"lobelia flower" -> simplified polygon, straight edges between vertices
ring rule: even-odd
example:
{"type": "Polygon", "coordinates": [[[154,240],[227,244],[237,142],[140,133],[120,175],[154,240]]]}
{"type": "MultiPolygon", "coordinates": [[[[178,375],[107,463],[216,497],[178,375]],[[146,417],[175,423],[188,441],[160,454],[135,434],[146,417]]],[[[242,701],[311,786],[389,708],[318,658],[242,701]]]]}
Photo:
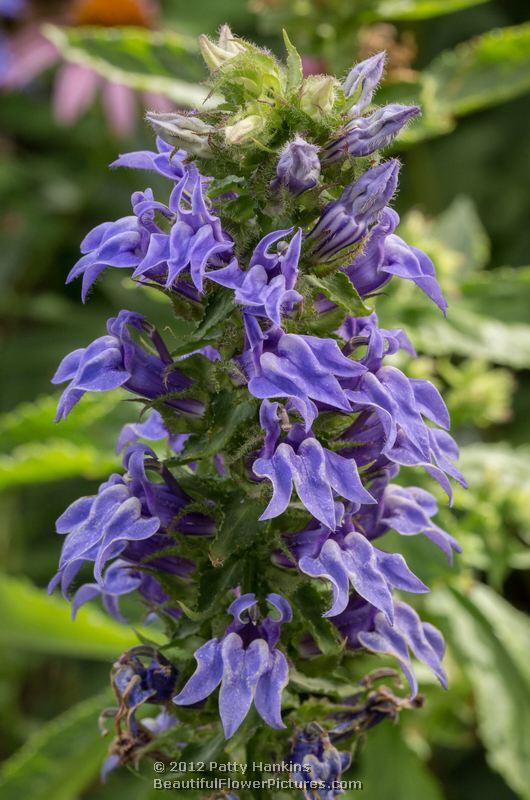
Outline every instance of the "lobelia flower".
{"type": "Polygon", "coordinates": [[[183,163],[188,154],[183,150],[177,150],[158,135],[156,141],[157,151],[138,151],[122,154],[110,165],[111,169],[121,167],[140,170],[152,171],[176,182],[181,180],[186,173],[186,168],[183,163]]]}
{"type": "MultiPolygon", "coordinates": [[[[420,465],[440,483],[450,497],[451,489],[446,473],[465,486],[465,480],[452,462],[458,458],[458,449],[447,431],[429,427],[424,421],[423,416],[442,428],[449,428],[449,416],[445,405],[437,389],[428,381],[408,378],[397,368],[383,365],[383,356],[395,353],[400,348],[409,349],[410,344],[401,331],[388,331],[378,328],[376,314],[363,318],[348,318],[340,329],[340,335],[350,342],[350,349],[366,344],[367,350],[360,363],[368,369],[356,382],[343,383],[346,393],[354,411],[366,409],[372,410],[380,425],[380,443],[376,444],[373,433],[371,438],[372,456],[379,448],[379,454],[394,463],[411,466],[420,465]]],[[[342,440],[351,439],[359,444],[357,437],[367,423],[371,425],[371,420],[365,416],[355,420],[351,428],[341,435],[342,440]]],[[[345,448],[344,455],[354,455],[355,451],[345,448]]],[[[385,466],[378,460],[378,467],[385,466]]]]}
{"type": "Polygon", "coordinates": [[[289,759],[293,767],[290,774],[291,780],[301,789],[306,800],[332,800],[344,792],[337,787],[342,774],[349,766],[351,762],[350,753],[338,751],[331,742],[328,733],[316,723],[311,723],[303,729],[297,730],[289,759]]]}
{"type": "Polygon", "coordinates": [[[356,379],[367,370],[363,365],[344,356],[335,340],[296,334],[286,334],[278,327],[271,328],[265,335],[247,316],[245,320],[248,346],[241,360],[249,377],[248,388],[251,394],[260,399],[287,397],[303,416],[308,430],[319,412],[314,400],[328,407],[350,412],[351,404],[341,385],[341,380],[356,379]]]}
{"type": "Polygon", "coordinates": [[[380,52],[361,62],[355,64],[342,84],[342,87],[346,96],[355,100],[355,105],[351,106],[350,111],[351,116],[361,113],[370,103],[374,93],[381,80],[385,65],[386,57],[386,52],[380,52]]]}
{"type": "MultiPolygon", "coordinates": [[[[115,619],[122,622],[126,621],[120,610],[119,600],[124,596],[137,591],[150,607],[159,609],[170,601],[169,595],[165,594],[158,581],[138,568],[138,564],[124,559],[116,559],[105,571],[100,582],[88,583],[79,587],[72,598],[72,616],[74,619],[80,607],[100,596],[104,609],[115,619]]],[[[194,569],[192,564],[188,570],[183,570],[181,565],[176,565],[172,573],[181,577],[186,577],[194,569]]],[[[178,608],[164,607],[164,610],[172,616],[178,617],[182,614],[178,608]]]]}
{"type": "Polygon", "coordinates": [[[421,112],[418,106],[409,106],[393,103],[379,108],[366,117],[359,117],[349,121],[334,139],[323,148],[322,159],[323,163],[332,164],[347,156],[359,157],[369,155],[388,146],[408,122],[421,112]]]}
{"type": "MultiPolygon", "coordinates": [[[[382,535],[391,529],[404,536],[414,536],[420,534],[425,536],[444,552],[449,562],[453,560],[453,551],[460,553],[462,549],[456,539],[433,522],[431,518],[438,513],[438,505],[433,495],[419,487],[404,487],[392,484],[387,484],[380,498],[378,507],[379,519],[378,525],[371,529],[369,537],[373,539],[382,535]]],[[[372,484],[371,491],[375,492],[372,484]]]]}
{"type": "Polygon", "coordinates": [[[167,440],[168,445],[174,453],[178,454],[183,448],[190,434],[177,434],[171,435],[168,431],[159,412],[152,408],[145,422],[126,424],[122,429],[118,437],[116,449],[117,453],[121,453],[125,449],[132,445],[137,443],[139,439],[146,439],[150,441],[156,441],[167,440]]]}
{"type": "MultiPolygon", "coordinates": [[[[123,309],[116,317],[109,320],[107,326],[108,334],[95,340],[88,347],[75,350],[63,359],[52,380],[55,385],[70,380],[59,401],[56,421],[67,417],[71,410],[87,391],[106,391],[122,387],[130,392],[152,400],[188,389],[193,383],[182,372],[174,368],[172,360],[156,330],[140,315],[123,309]],[[130,326],[149,335],[157,351],[157,355],[150,353],[134,341],[129,331],[130,326]]],[[[183,413],[202,414],[202,404],[192,399],[178,399],[169,398],[164,402],[183,413]]]]}
{"type": "Polygon", "coordinates": [[[302,556],[298,563],[300,570],[311,577],[325,578],[331,582],[333,593],[333,605],[323,616],[332,618],[343,612],[348,604],[350,583],[356,592],[384,614],[388,622],[392,625],[394,621],[394,604],[392,593],[395,588],[415,593],[429,592],[428,588],[413,574],[400,554],[387,553],[374,547],[366,537],[354,529],[350,520],[346,519],[345,523],[323,543],[316,557],[302,556]]]}
{"type": "Polygon", "coordinates": [[[334,492],[358,505],[376,502],[362,484],[354,460],[345,458],[323,447],[311,432],[306,433],[302,425],[296,424],[291,427],[283,443],[277,444],[280,434],[280,427],[277,417],[278,403],[263,402],[260,413],[261,424],[266,432],[265,446],[260,457],[253,462],[252,469],[256,476],[270,480],[273,487],[273,495],[260,520],[273,518],[283,513],[289,505],[293,484],[300,499],[311,514],[333,531],[340,523],[337,504],[334,499],[334,492]]]}
{"type": "MultiPolygon", "coordinates": [[[[133,278],[148,276],[153,273],[165,275],[165,285],[167,289],[174,286],[182,272],[188,269],[193,283],[199,292],[203,292],[203,282],[208,266],[223,266],[230,260],[234,245],[232,239],[223,231],[219,217],[212,213],[204,196],[203,187],[204,179],[194,165],[189,165],[185,174],[176,185],[172,192],[166,214],[172,217],[173,223],[170,233],[156,232],[151,235],[147,251],[133,274],[133,278]]],[[[146,210],[150,209],[147,203],[146,210]]]]}
{"type": "Polygon", "coordinates": [[[298,196],[305,191],[316,186],[320,176],[321,168],[317,146],[306,141],[301,137],[297,135],[294,140],[286,144],[280,155],[276,170],[276,176],[270,186],[271,191],[276,192],[283,186],[294,196],[298,196]]]}
{"type": "MultiPolygon", "coordinates": [[[[57,521],[56,532],[65,536],[58,571],[49,584],[50,593],[60,582],[65,598],[73,580],[86,562],[94,563],[94,576],[100,589],[89,585],[77,596],[74,610],[97,594],[101,594],[106,604],[115,609],[115,598],[132,590],[132,584],[139,581],[138,569],[142,563],[185,577],[193,570],[191,561],[173,556],[168,559],[158,555],[171,541],[155,535],[165,529],[169,529],[178,516],[176,528],[183,533],[201,535],[214,533],[213,521],[199,514],[185,515],[185,509],[190,500],[167,470],[162,468],[163,483],[153,483],[146,474],[146,456],[150,461],[149,467],[160,473],[159,465],[154,452],[144,445],[134,445],[124,455],[125,476],[114,474],[98,488],[98,495],[80,498],[70,505],[57,521]],[[118,557],[132,563],[136,568],[131,571],[121,564],[109,574],[103,572],[108,561],[118,557]]],[[[148,581],[144,587],[149,592],[148,581]]]]}
{"type": "Polygon", "coordinates": [[[234,260],[229,266],[206,273],[206,277],[218,284],[234,290],[234,300],[244,307],[245,314],[267,318],[276,325],[280,324],[282,314],[290,314],[295,305],[303,299],[302,295],[294,289],[298,276],[298,263],[301,246],[302,230],[298,229],[288,245],[284,238],[292,233],[292,229],[270,232],[257,245],[251,258],[248,270],[244,273],[234,260]],[[277,243],[277,253],[272,253],[270,248],[277,243]]]}
{"type": "Polygon", "coordinates": [[[447,305],[436,278],[435,268],[430,258],[418,248],[407,244],[393,232],[400,220],[397,212],[390,208],[384,208],[379,220],[372,229],[362,251],[345,271],[361,296],[365,297],[386,285],[394,276],[413,281],[445,314],[447,305]]]}
{"type": "Polygon", "coordinates": [[[399,161],[392,159],[369,169],[356,181],[346,187],[339,199],[327,205],[317,223],[307,237],[313,244],[312,257],[316,260],[326,260],[363,239],[369,231],[371,225],[376,222],[382,209],[386,206],[396,190],[399,170],[399,161]]]}
{"type": "Polygon", "coordinates": [[[259,622],[256,595],[247,593],[233,601],[227,610],[234,618],[221,639],[214,638],[199,648],[195,654],[197,669],[174,700],[177,705],[192,705],[205,699],[221,684],[219,696],[219,709],[225,735],[227,739],[235,733],[248,713],[253,702],[261,718],[271,727],[279,729],[286,727],[281,718],[281,695],[288,681],[288,665],[284,654],[277,648],[282,624],[292,620],[292,611],[288,600],[273,592],[267,596],[267,601],[279,615],[278,619],[269,615],[259,622]]]}
{"type": "MultiPolygon", "coordinates": [[[[151,234],[158,229],[151,220],[140,219],[135,215],[131,215],[112,222],[105,222],[95,227],[83,240],[80,246],[82,256],[73,267],[67,277],[66,284],[71,282],[82,274],[82,301],[85,302],[90,289],[101,273],[106,267],[127,268],[136,268],[141,261],[147,250],[151,234]]],[[[133,209],[139,198],[139,193],[134,193],[132,197],[133,209]]],[[[142,200],[146,197],[142,193],[142,200]]]]}
{"type": "Polygon", "coordinates": [[[428,666],[436,676],[443,687],[447,689],[447,677],[442,665],[445,648],[443,638],[438,630],[430,623],[422,622],[417,613],[408,605],[401,601],[395,602],[395,615],[393,625],[389,624],[383,613],[362,598],[352,598],[344,612],[332,620],[342,635],[346,637],[348,646],[355,649],[364,648],[373,653],[392,656],[397,659],[406,677],[410,687],[410,698],[416,697],[418,690],[418,685],[411,661],[410,652],[420,661],[428,666]]]}

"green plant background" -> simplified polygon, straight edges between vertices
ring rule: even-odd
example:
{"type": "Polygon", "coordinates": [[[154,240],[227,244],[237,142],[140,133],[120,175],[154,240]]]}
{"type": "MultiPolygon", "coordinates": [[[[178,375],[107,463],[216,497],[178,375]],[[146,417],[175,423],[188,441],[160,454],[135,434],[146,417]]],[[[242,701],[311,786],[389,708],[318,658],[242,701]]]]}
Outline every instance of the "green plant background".
{"type": "MultiPolygon", "coordinates": [[[[396,146],[405,166],[397,205],[408,241],[427,250],[435,262],[451,306],[445,321],[409,286],[393,287],[377,304],[384,327],[404,326],[422,357],[410,367],[416,376],[428,376],[444,390],[452,415],[470,491],[457,490],[454,509],[441,511],[439,522],[457,536],[465,549],[453,571],[417,539],[407,540],[407,560],[433,588],[425,608],[447,636],[450,691],[445,693],[425,677],[426,708],[404,714],[398,727],[387,723],[372,731],[360,749],[354,772],[363,782],[365,800],[449,800],[530,798],[530,628],[525,612],[529,599],[530,483],[529,405],[530,327],[530,24],[519,0],[386,0],[254,1],[252,7],[237,0],[166,0],[163,32],[154,40],[136,31],[51,31],[69,58],[90,63],[103,73],[119,70],[130,85],[157,88],[181,102],[201,95],[201,68],[193,38],[227,20],[237,32],[279,51],[283,25],[303,53],[321,58],[341,75],[356,57],[359,29],[384,19],[416,38],[415,79],[387,82],[379,98],[420,99],[425,116],[396,146]]],[[[156,299],[134,296],[118,274],[104,276],[85,309],[80,308],[77,285],[64,288],[64,277],[77,257],[79,241],[93,225],[128,213],[128,195],[143,182],[139,175],[105,169],[118,152],[148,145],[150,136],[140,123],[134,142],[117,142],[107,131],[98,107],[72,129],[58,128],[50,111],[51,72],[24,91],[2,95],[0,105],[0,298],[2,358],[0,368],[0,548],[0,756],[6,760],[0,782],[2,798],[145,800],[153,794],[149,782],[123,769],[102,786],[96,776],[107,744],[97,734],[97,713],[108,701],[105,690],[110,662],[137,639],[135,632],[106,618],[96,605],[82,611],[74,625],[63,600],[47,597],[44,587],[54,570],[60,547],[53,521],[75,497],[91,492],[117,464],[113,443],[120,425],[130,420],[133,409],[119,397],[89,398],[58,428],[52,423],[56,399],[48,382],[61,355],[101,334],[106,319],[118,307],[143,304],[152,318],[164,321],[164,307],[156,299]]]]}

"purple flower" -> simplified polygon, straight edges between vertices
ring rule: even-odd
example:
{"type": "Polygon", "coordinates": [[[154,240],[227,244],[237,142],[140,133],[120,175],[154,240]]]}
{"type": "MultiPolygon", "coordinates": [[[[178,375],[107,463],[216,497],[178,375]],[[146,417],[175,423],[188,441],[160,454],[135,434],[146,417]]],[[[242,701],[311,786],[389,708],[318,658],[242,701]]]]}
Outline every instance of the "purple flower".
{"type": "Polygon", "coordinates": [[[419,660],[428,666],[438,678],[443,687],[447,689],[447,678],[441,662],[443,658],[445,647],[443,638],[438,630],[431,624],[422,622],[418,615],[412,608],[402,601],[395,602],[395,616],[393,625],[389,624],[383,613],[363,599],[355,598],[350,601],[347,610],[333,620],[343,636],[347,637],[348,645],[356,649],[363,647],[371,652],[391,656],[397,659],[409,683],[412,697],[416,696],[418,689],[417,680],[411,663],[410,652],[419,660]]]}
{"type": "Polygon", "coordinates": [[[305,141],[302,137],[296,136],[294,140],[286,144],[280,155],[276,170],[276,177],[270,184],[271,191],[276,192],[283,186],[293,195],[297,196],[307,190],[316,186],[320,175],[321,167],[318,155],[318,147],[305,141]]]}
{"type": "Polygon", "coordinates": [[[158,136],[156,139],[157,152],[149,151],[137,151],[120,155],[118,159],[111,164],[111,168],[125,167],[131,169],[153,171],[176,182],[180,181],[186,174],[186,167],[183,163],[187,156],[185,150],[177,150],[158,136]]]}
{"type": "Polygon", "coordinates": [[[323,260],[331,258],[345,248],[351,247],[365,237],[371,225],[376,222],[382,209],[386,206],[396,190],[400,163],[394,159],[373,167],[365,172],[358,180],[346,187],[339,199],[330,203],[324,210],[319,220],[308,236],[313,245],[312,255],[314,259],[323,260]]]}
{"type": "Polygon", "coordinates": [[[328,734],[316,723],[311,723],[304,729],[297,731],[293,742],[292,749],[289,759],[293,767],[290,775],[291,779],[302,791],[306,800],[331,800],[343,793],[337,786],[343,772],[349,767],[351,760],[350,753],[338,751],[331,742],[328,734]]]}
{"type": "Polygon", "coordinates": [[[250,378],[248,385],[250,393],[261,400],[287,396],[302,415],[308,429],[317,415],[316,401],[335,409],[351,412],[351,405],[340,383],[346,379],[356,379],[366,371],[364,366],[343,355],[335,340],[295,334],[286,334],[279,328],[271,329],[265,336],[261,333],[251,342],[255,330],[247,324],[247,332],[250,344],[244,360],[250,378]]]}
{"type": "Polygon", "coordinates": [[[193,568],[193,564],[185,559],[164,556],[162,551],[172,541],[158,535],[163,529],[171,529],[174,518],[178,517],[177,529],[183,533],[200,535],[214,533],[213,521],[199,514],[183,514],[189,499],[169,472],[159,464],[153,451],[142,445],[134,445],[124,455],[124,465],[127,471],[123,477],[114,474],[100,486],[97,495],[80,498],[69,506],[56,522],[57,534],[66,534],[57,573],[48,585],[51,593],[60,582],[65,598],[73,580],[83,565],[88,562],[94,563],[94,574],[99,590],[89,583],[76,598],[74,610],[100,593],[112,614],[117,609],[116,598],[141,586],[147,595],[155,589],[145,580],[139,581],[138,568],[148,566],[185,577],[193,568]],[[108,561],[119,557],[134,565],[130,570],[123,564],[109,573],[103,570],[108,561]],[[146,456],[148,460],[147,466],[162,476],[162,482],[151,482],[146,471],[146,456]]]}
{"type": "Polygon", "coordinates": [[[345,95],[355,101],[349,112],[351,116],[359,114],[368,106],[372,99],[374,93],[382,77],[386,59],[386,53],[382,51],[367,59],[354,65],[342,85],[345,95]]]}
{"type": "Polygon", "coordinates": [[[116,449],[118,454],[130,446],[137,443],[139,439],[146,439],[150,441],[154,441],[167,440],[170,448],[176,453],[181,452],[185,443],[189,437],[189,434],[179,434],[171,435],[168,431],[159,412],[152,408],[145,422],[131,423],[125,425],[119,434],[116,449]]]}
{"type": "Polygon", "coordinates": [[[340,522],[333,493],[359,504],[375,502],[360,480],[355,462],[323,447],[310,431],[308,435],[298,423],[292,426],[284,442],[276,444],[280,434],[280,428],[277,419],[278,404],[265,401],[262,405],[260,418],[267,435],[265,448],[261,457],[255,460],[252,468],[255,476],[271,480],[274,495],[260,519],[264,520],[278,516],[286,510],[291,498],[293,483],[300,499],[311,514],[333,531],[340,522]]]}
{"type": "Polygon", "coordinates": [[[399,221],[399,215],[392,209],[385,207],[377,224],[373,227],[363,250],[345,271],[361,296],[365,297],[382,287],[394,276],[413,281],[445,313],[447,305],[437,281],[435,268],[430,258],[418,248],[408,245],[399,237],[393,233],[399,221]]]}
{"type": "Polygon", "coordinates": [[[175,555],[163,556],[164,552],[170,545],[163,535],[155,534],[146,545],[139,547],[127,546],[124,553],[129,559],[138,554],[138,561],[119,558],[106,568],[99,583],[88,583],[79,587],[73,596],[71,606],[73,619],[81,606],[100,596],[106,612],[119,621],[126,622],[121,612],[119,602],[121,597],[136,591],[156,616],[163,612],[177,619],[182,615],[181,610],[164,590],[158,580],[145,569],[155,570],[181,578],[187,578],[196,568],[191,561],[175,555]]]}
{"type": "Polygon", "coordinates": [[[219,696],[219,709],[226,739],[230,738],[237,730],[249,711],[253,701],[259,714],[266,723],[274,728],[285,728],[281,715],[281,697],[288,680],[288,665],[285,656],[277,648],[282,623],[292,620],[291,606],[286,599],[272,592],[266,599],[279,613],[279,619],[269,615],[261,621],[257,621],[257,602],[254,594],[243,594],[231,604],[228,610],[234,619],[221,639],[214,638],[199,648],[195,654],[197,669],[174,700],[177,705],[192,705],[205,699],[221,684],[219,696]]]}
{"type": "Polygon", "coordinates": [[[332,164],[347,156],[357,157],[370,155],[377,150],[387,147],[409,121],[420,113],[419,107],[396,104],[389,104],[376,110],[366,117],[360,117],[353,119],[344,126],[338,137],[325,146],[322,159],[324,164],[332,164]]]}
{"type": "Polygon", "coordinates": [[[390,529],[394,530],[401,535],[408,536],[423,534],[444,552],[448,560],[452,563],[453,551],[461,552],[461,548],[456,539],[433,522],[431,518],[438,513],[438,505],[433,495],[419,487],[402,487],[397,485],[390,484],[385,489],[380,501],[380,522],[378,536],[390,529]]]}
{"type": "MultiPolygon", "coordinates": [[[[90,288],[104,269],[108,267],[125,268],[136,268],[141,261],[147,249],[150,233],[149,226],[145,225],[137,216],[132,215],[120,219],[114,222],[106,222],[99,225],[90,232],[83,240],[80,247],[82,256],[76,263],[68,275],[66,283],[70,283],[82,274],[82,301],[85,302],[90,288]]],[[[133,194],[133,203],[137,196],[133,194]]]]}
{"type": "Polygon", "coordinates": [[[240,269],[235,260],[227,267],[206,273],[206,277],[221,285],[235,290],[234,298],[237,303],[243,306],[246,314],[267,318],[276,325],[280,325],[282,313],[291,313],[296,303],[300,302],[303,298],[294,288],[298,277],[298,262],[300,254],[302,232],[299,228],[288,245],[284,238],[292,233],[292,229],[270,232],[257,244],[250,261],[249,268],[245,273],[240,269]],[[276,253],[270,251],[274,243],[278,243],[276,253]]]}
{"type": "Polygon", "coordinates": [[[165,287],[170,288],[175,285],[183,271],[188,269],[193,283],[198,291],[202,292],[205,273],[208,267],[224,266],[230,259],[233,249],[233,241],[223,230],[219,218],[212,213],[204,195],[203,179],[195,166],[189,165],[186,173],[176,185],[172,192],[166,214],[172,218],[171,233],[152,233],[146,253],[133,274],[134,279],[155,275],[164,276],[165,287]]]}
{"type": "Polygon", "coordinates": [[[401,555],[384,552],[374,547],[367,538],[360,533],[353,530],[346,534],[341,530],[338,535],[331,536],[323,544],[317,557],[303,556],[299,562],[299,570],[312,577],[325,578],[331,582],[333,593],[333,606],[323,616],[332,618],[343,612],[348,604],[350,583],[358,594],[384,613],[389,623],[393,624],[394,616],[393,588],[418,593],[428,592],[428,588],[412,573],[401,555]]]}
{"type": "Polygon", "coordinates": [[[348,342],[346,351],[366,344],[366,352],[360,363],[368,369],[358,380],[341,382],[354,411],[371,411],[375,417],[361,414],[341,437],[342,441],[350,439],[355,445],[342,451],[344,455],[355,457],[362,464],[375,460],[377,469],[385,466],[382,456],[392,463],[410,466],[423,466],[442,486],[451,497],[451,489],[446,473],[465,486],[465,480],[452,462],[458,458],[458,448],[449,434],[426,424],[424,417],[442,428],[449,428],[449,416],[445,405],[437,389],[429,381],[409,379],[397,368],[383,365],[383,358],[401,348],[408,349],[409,343],[400,330],[388,331],[378,328],[376,315],[364,318],[348,318],[339,332],[348,342]],[[364,457],[359,455],[367,425],[372,430],[366,441],[370,448],[364,457]]]}
{"type": "Polygon", "coordinates": [[[101,581],[103,569],[107,561],[120,555],[125,549],[129,541],[148,539],[160,529],[160,518],[146,514],[140,499],[132,494],[129,488],[118,475],[112,477],[101,485],[95,497],[83,497],[73,503],[57,520],[56,529],[59,534],[68,534],[63,545],[58,572],[51,582],[49,588],[52,592],[60,580],[65,597],[72,581],[85,562],[89,561],[94,562],[94,573],[96,580],[101,581]]]}
{"type": "MultiPolygon", "coordinates": [[[[106,391],[122,387],[133,393],[152,400],[186,390],[192,385],[191,380],[173,366],[172,360],[155,329],[140,315],[123,309],[116,317],[109,320],[107,326],[108,334],[93,341],[88,347],[75,350],[63,359],[52,380],[54,384],[70,382],[60,398],[56,421],[67,417],[71,410],[87,391],[106,391]],[[155,356],[135,342],[130,333],[128,326],[149,334],[158,352],[155,356]]],[[[203,405],[192,399],[174,399],[170,397],[166,400],[170,406],[186,413],[201,414],[203,405]]]]}

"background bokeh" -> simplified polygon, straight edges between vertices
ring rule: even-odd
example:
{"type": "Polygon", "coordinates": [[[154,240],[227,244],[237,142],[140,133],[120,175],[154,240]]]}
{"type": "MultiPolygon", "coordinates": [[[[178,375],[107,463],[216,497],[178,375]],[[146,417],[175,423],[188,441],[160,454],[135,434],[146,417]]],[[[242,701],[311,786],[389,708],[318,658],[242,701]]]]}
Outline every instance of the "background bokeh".
{"type": "MultiPolygon", "coordinates": [[[[46,596],[45,585],[54,571],[60,547],[53,521],[79,494],[89,494],[118,463],[112,447],[118,428],[131,417],[131,408],[118,397],[87,399],[61,427],[53,424],[55,396],[49,381],[62,355],[102,334],[106,319],[118,307],[147,307],[151,318],[163,320],[164,307],[152,297],[137,296],[118,275],[105,274],[84,308],[79,304],[79,285],[64,286],[65,276],[78,257],[79,241],[95,224],[127,214],[129,195],[146,177],[106,168],[119,152],[150,146],[151,135],[140,119],[147,104],[199,102],[202,70],[193,37],[202,32],[212,34],[226,20],[236,32],[281,53],[282,26],[303,54],[307,71],[344,73],[355,59],[386,46],[390,57],[385,84],[377,99],[421,100],[423,120],[409,129],[396,148],[405,165],[397,204],[408,241],[425,249],[435,262],[450,305],[447,321],[439,317],[413,288],[401,285],[378,299],[378,313],[384,327],[405,326],[422,357],[408,368],[444,389],[470,490],[457,490],[454,508],[441,512],[440,524],[459,538],[464,552],[452,570],[414,538],[405,553],[412,568],[435,588],[424,607],[448,638],[449,693],[425,680],[426,708],[404,714],[398,726],[380,725],[360,748],[355,773],[363,781],[366,800],[470,800],[530,798],[530,627],[528,623],[530,514],[530,191],[530,22],[521,0],[221,0],[167,0],[144,21],[158,30],[151,46],[149,30],[85,28],[76,3],[0,3],[0,252],[0,554],[0,756],[5,759],[2,798],[119,800],[150,798],[150,784],[124,769],[102,786],[97,776],[104,748],[95,721],[104,703],[110,662],[137,639],[133,631],[108,620],[98,608],[85,610],[72,625],[66,602],[46,596]],[[117,103],[105,101],[105,80],[116,77],[138,91],[125,116],[116,117],[117,103]],[[68,82],[64,57],[96,70],[97,93],[89,104],[79,94],[79,72],[68,82]],[[77,27],[55,28],[41,66],[35,61],[44,22],[77,27]]],[[[109,20],[97,1],[95,22],[129,22],[126,2],[109,3],[126,14],[109,20]]]]}

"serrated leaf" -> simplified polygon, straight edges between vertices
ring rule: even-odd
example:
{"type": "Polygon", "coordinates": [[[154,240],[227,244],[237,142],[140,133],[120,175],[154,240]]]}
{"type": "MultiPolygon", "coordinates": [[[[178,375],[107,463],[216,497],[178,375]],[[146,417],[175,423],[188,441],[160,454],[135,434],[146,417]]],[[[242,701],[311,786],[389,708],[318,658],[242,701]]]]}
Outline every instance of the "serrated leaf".
{"type": "Polygon", "coordinates": [[[435,591],[428,603],[431,611],[440,615],[440,624],[457,655],[461,666],[471,681],[475,698],[480,736],[485,747],[489,764],[501,773],[506,781],[521,798],[530,798],[530,708],[527,700],[530,695],[530,668],[528,658],[530,643],[530,624],[527,618],[488,587],[476,584],[466,595],[455,588],[435,591]]]}
{"type": "MultiPolygon", "coordinates": [[[[4,646],[39,653],[62,655],[107,661],[113,660],[125,650],[138,644],[138,639],[132,629],[113,620],[94,607],[82,608],[73,622],[69,605],[62,599],[47,596],[44,589],[38,589],[27,581],[0,574],[0,641],[4,646]]],[[[140,629],[146,636],[160,640],[164,638],[154,629],[140,629]]]]}
{"type": "Polygon", "coordinates": [[[171,99],[181,106],[209,108],[218,102],[218,98],[209,97],[209,91],[197,83],[202,77],[202,70],[197,47],[194,41],[175,32],[168,30],[157,32],[136,28],[79,27],[66,29],[47,24],[44,29],[45,34],[68,60],[91,68],[108,80],[142,91],[158,93],[171,99]]]}
{"type": "Polygon", "coordinates": [[[181,460],[191,461],[197,458],[206,458],[221,452],[238,432],[242,426],[256,415],[256,403],[251,400],[243,400],[243,402],[237,402],[237,397],[230,390],[222,390],[212,401],[210,409],[212,419],[202,434],[192,434],[181,455],[181,460]]]}
{"type": "Polygon", "coordinates": [[[231,555],[249,547],[257,540],[267,534],[267,523],[258,521],[263,511],[263,505],[250,500],[247,496],[237,493],[231,498],[223,509],[224,513],[223,519],[219,525],[216,537],[210,548],[210,556],[213,561],[223,561],[231,555]]]}
{"type": "Polygon", "coordinates": [[[227,291],[218,291],[209,297],[206,306],[203,318],[193,333],[193,341],[208,339],[215,336],[215,332],[220,323],[230,315],[235,308],[232,293],[227,291]]]}
{"type": "Polygon", "coordinates": [[[80,703],[45,725],[16,753],[4,764],[0,777],[0,794],[4,800],[19,800],[24,797],[33,800],[77,800],[98,774],[109,743],[100,734],[97,723],[100,711],[112,702],[112,694],[110,690],[80,703]]]}
{"type": "Polygon", "coordinates": [[[290,92],[297,89],[301,86],[303,79],[303,69],[302,60],[296,48],[290,40],[287,32],[283,29],[283,39],[288,54],[286,63],[287,67],[287,91],[290,92]]]}
{"type": "Polygon", "coordinates": [[[318,277],[314,275],[307,275],[306,279],[311,285],[315,287],[330,300],[352,316],[368,316],[373,311],[364,302],[353,284],[350,280],[346,273],[338,271],[331,275],[324,277],[318,277]]]}
{"type": "Polygon", "coordinates": [[[304,627],[311,633],[323,655],[335,655],[340,653],[343,647],[338,629],[330,621],[322,616],[326,609],[322,601],[321,596],[313,584],[306,582],[299,586],[292,597],[293,602],[299,613],[299,618],[303,620],[304,627]]]}
{"type": "Polygon", "coordinates": [[[213,608],[222,597],[230,590],[235,588],[241,583],[245,570],[245,565],[241,559],[234,558],[227,561],[220,567],[205,567],[203,570],[199,580],[199,588],[198,611],[201,612],[208,611],[213,608]]]}

